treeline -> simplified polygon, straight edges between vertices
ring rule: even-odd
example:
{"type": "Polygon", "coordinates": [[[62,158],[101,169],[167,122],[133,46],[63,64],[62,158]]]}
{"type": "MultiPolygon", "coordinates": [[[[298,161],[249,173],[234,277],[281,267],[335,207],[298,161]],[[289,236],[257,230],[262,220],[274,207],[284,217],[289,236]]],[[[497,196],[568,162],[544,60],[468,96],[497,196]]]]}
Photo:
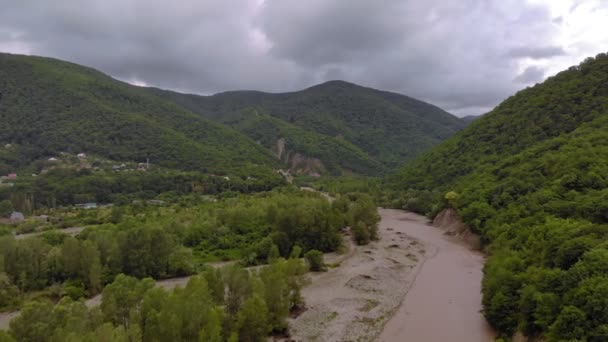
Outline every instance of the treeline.
{"type": "Polygon", "coordinates": [[[11,200],[15,209],[27,213],[37,208],[52,208],[89,202],[106,203],[113,203],[119,205],[129,204],[134,200],[145,200],[157,198],[161,194],[165,200],[176,201],[182,196],[190,194],[209,195],[216,195],[224,192],[245,193],[268,191],[285,183],[281,176],[258,167],[250,166],[235,174],[225,175],[212,175],[196,172],[168,171],[134,172],[116,172],[92,171],[88,169],[78,171],[71,169],[57,168],[37,177],[20,177],[12,187],[0,187],[0,200],[11,200]]]}
{"type": "Polygon", "coordinates": [[[304,306],[301,291],[307,266],[299,258],[297,249],[289,259],[277,258],[268,266],[257,270],[247,270],[234,265],[220,270],[208,269],[201,274],[191,278],[185,287],[169,291],[154,286],[154,281],[149,278],[141,280],[120,274],[104,290],[100,307],[88,308],[82,301],[76,302],[66,297],[56,305],[49,302],[32,302],[25,306],[19,316],[11,322],[9,335],[0,331],[0,341],[11,341],[61,342],[68,341],[123,341],[127,342],[146,341],[199,341],[203,342],[244,341],[253,342],[266,340],[269,334],[286,334],[288,326],[286,320],[290,312],[304,306]]]}
{"type": "Polygon", "coordinates": [[[369,195],[380,207],[399,209],[410,211],[431,217],[434,217],[437,212],[444,208],[446,204],[441,191],[437,190],[425,190],[413,189],[403,190],[401,186],[396,185],[389,180],[372,177],[353,176],[331,177],[319,177],[321,178],[299,176],[294,181],[299,185],[313,188],[319,191],[335,195],[361,194],[362,193],[369,195]]]}
{"type": "Polygon", "coordinates": [[[452,190],[451,204],[456,207],[464,220],[473,230],[480,233],[490,255],[484,271],[483,290],[484,315],[505,339],[520,331],[532,338],[541,338],[548,341],[608,341],[608,176],[608,86],[608,55],[601,54],[551,78],[544,83],[520,92],[474,123],[468,129],[427,155],[395,179],[401,187],[434,188],[445,193],[452,190]]]}
{"type": "Polygon", "coordinates": [[[294,250],[330,252],[339,248],[342,243],[341,228],[350,225],[354,228],[359,243],[367,243],[376,236],[378,218],[374,201],[363,195],[340,198],[331,203],[318,194],[286,189],[281,191],[231,198],[190,207],[146,207],[135,205],[98,211],[98,221],[105,223],[89,227],[75,239],[54,231],[34,238],[15,240],[12,235],[0,237],[0,278],[0,307],[14,307],[28,292],[44,290],[47,297],[56,298],[66,295],[76,298],[95,294],[118,274],[122,273],[140,278],[151,277],[158,279],[191,274],[199,269],[204,262],[223,260],[242,260],[245,265],[263,264],[276,257],[288,257],[294,250]]]}

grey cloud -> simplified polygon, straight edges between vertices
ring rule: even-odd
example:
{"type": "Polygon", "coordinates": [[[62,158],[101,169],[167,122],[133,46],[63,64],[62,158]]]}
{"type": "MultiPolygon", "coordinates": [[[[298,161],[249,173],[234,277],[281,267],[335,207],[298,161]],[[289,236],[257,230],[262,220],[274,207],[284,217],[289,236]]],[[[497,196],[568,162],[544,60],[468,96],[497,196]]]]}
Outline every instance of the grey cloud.
{"type": "Polygon", "coordinates": [[[522,56],[544,56],[563,52],[544,45],[555,33],[549,11],[544,7],[531,5],[525,0],[486,1],[482,0],[451,1],[435,0],[332,0],[180,0],[169,4],[161,0],[0,0],[0,49],[14,49],[15,45],[34,54],[60,58],[91,66],[127,81],[137,80],[160,87],[205,94],[236,89],[255,89],[269,91],[289,91],[299,89],[324,81],[338,78],[368,86],[399,92],[431,102],[456,113],[472,114],[495,105],[522,86],[514,78],[519,70],[518,59],[522,56]]]}
{"type": "Polygon", "coordinates": [[[544,78],[545,72],[541,67],[531,66],[526,68],[523,72],[515,77],[513,81],[524,84],[530,84],[535,83],[540,81],[544,78]]]}
{"type": "Polygon", "coordinates": [[[513,48],[509,51],[509,56],[517,58],[523,58],[542,59],[566,55],[566,51],[562,47],[558,46],[543,46],[539,47],[529,46],[523,46],[519,47],[513,48]]]}

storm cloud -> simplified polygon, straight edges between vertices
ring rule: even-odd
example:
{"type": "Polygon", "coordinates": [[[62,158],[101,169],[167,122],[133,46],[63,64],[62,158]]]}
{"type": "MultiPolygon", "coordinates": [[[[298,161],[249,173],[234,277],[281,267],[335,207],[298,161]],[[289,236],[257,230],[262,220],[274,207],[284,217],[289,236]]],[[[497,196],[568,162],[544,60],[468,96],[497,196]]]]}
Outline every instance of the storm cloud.
{"type": "Polygon", "coordinates": [[[542,80],[549,62],[565,67],[593,49],[581,42],[563,39],[564,28],[569,23],[567,13],[558,13],[543,1],[510,0],[498,1],[475,0],[457,1],[429,0],[333,0],[185,0],[170,2],[158,0],[19,0],[0,0],[0,51],[50,56],[92,66],[125,81],[188,92],[207,94],[236,89],[254,89],[268,91],[292,91],[333,79],[342,79],[364,85],[399,92],[431,102],[459,115],[477,114],[488,110],[523,86],[542,80]]]}

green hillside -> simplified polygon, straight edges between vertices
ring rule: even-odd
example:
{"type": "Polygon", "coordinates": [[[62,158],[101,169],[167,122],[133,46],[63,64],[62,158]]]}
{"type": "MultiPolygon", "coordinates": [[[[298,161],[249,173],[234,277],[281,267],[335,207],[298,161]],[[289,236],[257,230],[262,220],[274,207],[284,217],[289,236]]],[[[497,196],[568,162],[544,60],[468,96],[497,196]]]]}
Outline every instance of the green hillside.
{"type": "Polygon", "coordinates": [[[391,183],[405,189],[438,189],[444,192],[455,191],[459,196],[452,204],[475,231],[481,233],[490,254],[483,283],[483,301],[486,318],[506,337],[518,330],[529,336],[542,336],[548,341],[608,341],[608,160],[608,55],[600,54],[547,80],[543,83],[519,92],[476,121],[471,126],[428,153],[394,177],[391,183]]]}
{"type": "Polygon", "coordinates": [[[269,146],[281,159],[297,172],[304,173],[316,172],[320,174],[340,174],[344,172],[363,174],[373,174],[383,169],[383,165],[378,162],[353,144],[338,137],[333,137],[309,131],[295,125],[271,116],[263,114],[264,115],[251,115],[238,122],[234,127],[264,146],[269,146]],[[309,157],[304,156],[312,156],[319,159],[318,163],[309,157]],[[306,154],[301,155],[294,151],[302,151],[306,154]]]}
{"type": "Polygon", "coordinates": [[[333,171],[338,167],[347,173],[351,171],[371,175],[395,168],[417,156],[422,152],[444,140],[466,126],[465,122],[432,105],[403,95],[372,89],[341,81],[331,81],[301,91],[275,94],[252,91],[238,91],[222,93],[212,96],[187,95],[155,89],[149,90],[203,116],[236,128],[270,148],[276,145],[279,136],[285,138],[287,144],[293,151],[309,157],[320,159],[328,170],[333,171]],[[265,130],[263,134],[247,129],[251,116],[267,115],[274,118],[274,124],[292,129],[265,130]],[[327,151],[328,146],[336,146],[339,150],[327,151]]]}
{"type": "Polygon", "coordinates": [[[115,160],[144,161],[148,158],[155,164],[176,169],[220,172],[252,164],[275,166],[279,164],[276,158],[269,151],[238,132],[183,109],[170,102],[149,94],[144,89],[123,83],[92,69],[54,59],[5,54],[0,54],[0,147],[10,143],[13,148],[8,151],[0,151],[0,168],[3,173],[25,167],[35,159],[52,157],[63,151],[71,153],[87,152],[115,160]]]}

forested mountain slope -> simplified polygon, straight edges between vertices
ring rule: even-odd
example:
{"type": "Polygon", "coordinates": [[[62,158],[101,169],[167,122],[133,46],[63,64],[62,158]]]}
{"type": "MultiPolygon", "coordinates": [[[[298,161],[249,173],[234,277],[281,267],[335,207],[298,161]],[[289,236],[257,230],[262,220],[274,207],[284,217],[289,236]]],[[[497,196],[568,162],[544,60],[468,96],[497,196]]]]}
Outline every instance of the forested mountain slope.
{"type": "Polygon", "coordinates": [[[149,90],[203,116],[234,127],[263,143],[266,147],[273,148],[280,138],[285,138],[286,150],[308,157],[320,159],[324,166],[335,174],[338,169],[365,174],[376,174],[399,166],[417,156],[422,152],[444,140],[466,126],[465,122],[433,105],[399,94],[372,89],[341,81],[330,81],[301,91],[275,94],[252,91],[233,91],[210,96],[187,95],[155,89],[149,90]],[[252,118],[259,116],[272,117],[274,128],[254,133],[250,126],[252,118]],[[278,128],[289,126],[291,130],[278,128]]]}
{"type": "Polygon", "coordinates": [[[216,172],[252,164],[271,166],[279,165],[278,160],[267,150],[240,133],[190,112],[170,102],[149,94],[146,90],[123,83],[92,69],[54,59],[6,54],[0,54],[0,142],[2,147],[10,143],[13,149],[0,152],[0,167],[4,171],[18,169],[37,159],[51,157],[63,151],[74,153],[85,152],[102,156],[115,160],[144,161],[149,157],[153,163],[176,169],[211,171],[216,172]]]}
{"type": "Polygon", "coordinates": [[[402,170],[392,181],[401,188],[436,189],[455,192],[459,195],[452,202],[467,223],[483,236],[491,255],[486,266],[483,287],[485,316],[506,337],[519,330],[530,336],[542,336],[549,341],[575,340],[586,341],[608,341],[608,55],[600,54],[547,80],[543,83],[519,92],[482,117],[465,130],[422,157],[412,165],[402,170]]]}

